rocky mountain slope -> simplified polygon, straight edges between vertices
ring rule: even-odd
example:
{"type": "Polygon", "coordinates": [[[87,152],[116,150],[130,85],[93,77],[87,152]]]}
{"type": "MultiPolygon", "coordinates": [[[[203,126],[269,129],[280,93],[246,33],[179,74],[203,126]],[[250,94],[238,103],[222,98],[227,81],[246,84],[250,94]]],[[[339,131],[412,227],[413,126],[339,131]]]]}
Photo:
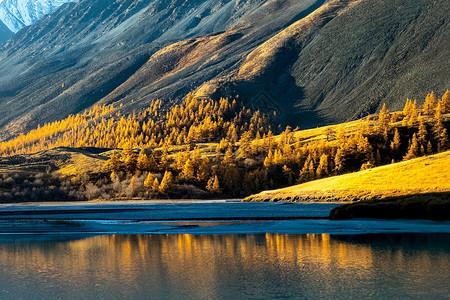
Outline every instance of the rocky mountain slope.
{"type": "Polygon", "coordinates": [[[432,89],[441,95],[449,86],[449,65],[445,63],[450,57],[450,8],[446,0],[381,1],[377,0],[246,0],[198,0],[194,1],[168,0],[143,1],[83,0],[68,4],[21,31],[0,48],[0,85],[0,136],[5,138],[48,121],[57,120],[97,103],[121,102],[124,113],[143,107],[152,99],[161,98],[169,105],[194,89],[197,96],[237,96],[248,106],[265,111],[276,111],[281,122],[308,127],[354,119],[377,110],[384,101],[397,110],[407,97],[423,97],[432,89]]]}
{"type": "Polygon", "coordinates": [[[0,45],[2,44],[13,35],[13,34],[5,24],[3,24],[0,20],[0,45]]]}
{"type": "Polygon", "coordinates": [[[0,0],[0,19],[12,32],[16,32],[26,26],[30,25],[45,15],[50,13],[63,4],[71,0],[0,0]]]}
{"type": "Polygon", "coordinates": [[[353,6],[343,12],[339,11],[335,17],[310,36],[304,34],[311,22],[324,22],[320,19],[330,17],[330,9],[314,13],[309,24],[302,20],[287,29],[249,55],[239,72],[238,81],[274,85],[268,92],[274,97],[281,94],[281,99],[290,100],[289,104],[298,106],[317,115],[317,119],[311,125],[326,119],[333,122],[359,118],[380,109],[385,101],[389,108],[397,110],[402,108],[402,99],[415,97],[419,91],[428,91],[433,90],[441,92],[450,85],[450,65],[442,62],[450,60],[450,24],[448,16],[450,12],[450,5],[444,1],[357,1],[353,6]],[[283,93],[285,81],[273,81],[283,75],[292,79],[298,89],[305,93],[301,96],[290,91],[283,93]],[[271,49],[271,55],[264,56],[267,49],[271,49]],[[267,64],[261,66],[261,60],[267,64]],[[261,70],[258,75],[254,70],[261,70]]]}

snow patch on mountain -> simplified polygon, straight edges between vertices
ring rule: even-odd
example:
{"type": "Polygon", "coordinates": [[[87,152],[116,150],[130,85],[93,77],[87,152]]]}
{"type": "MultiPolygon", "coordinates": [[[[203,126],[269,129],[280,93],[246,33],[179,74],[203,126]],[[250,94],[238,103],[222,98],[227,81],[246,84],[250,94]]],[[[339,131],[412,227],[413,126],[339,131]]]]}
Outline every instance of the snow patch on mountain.
{"type": "Polygon", "coordinates": [[[41,18],[45,15],[50,13],[66,2],[71,2],[71,0],[0,0],[0,19],[12,32],[16,32],[26,26],[30,25],[41,18]]]}

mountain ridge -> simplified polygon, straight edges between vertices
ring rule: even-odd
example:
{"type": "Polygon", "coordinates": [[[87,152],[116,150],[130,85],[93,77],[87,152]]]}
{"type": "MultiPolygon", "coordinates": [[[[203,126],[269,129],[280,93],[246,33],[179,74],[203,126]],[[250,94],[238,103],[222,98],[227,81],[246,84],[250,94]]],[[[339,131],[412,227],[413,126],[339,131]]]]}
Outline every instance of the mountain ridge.
{"type": "MultiPolygon", "coordinates": [[[[26,71],[21,76],[22,83],[11,78],[0,78],[0,103],[13,98],[17,106],[7,112],[0,112],[0,126],[8,126],[5,131],[13,133],[23,131],[23,124],[35,125],[34,121],[39,119],[56,120],[69,113],[74,113],[102,99],[133,74],[155,53],[166,46],[184,40],[225,31],[233,26],[240,26],[241,30],[251,31],[253,28],[245,24],[246,18],[253,19],[265,29],[250,37],[245,44],[239,44],[243,51],[249,51],[262,39],[266,38],[267,31],[274,33],[290,24],[300,10],[306,10],[313,1],[283,1],[280,6],[287,9],[274,18],[266,10],[274,10],[271,6],[263,5],[266,1],[252,0],[242,4],[238,1],[223,1],[219,3],[209,0],[200,1],[202,5],[173,0],[171,5],[161,7],[161,1],[154,1],[147,7],[139,1],[128,1],[120,7],[113,1],[95,1],[92,6],[88,0],[67,4],[50,16],[45,17],[25,30],[21,31],[0,50],[0,57],[3,61],[0,70],[12,67],[19,72],[26,71]],[[86,27],[86,21],[78,14],[89,6],[93,16],[86,27]],[[76,23],[71,22],[71,28],[58,28],[55,23],[57,19],[65,23],[68,16],[76,23]],[[117,21],[129,7],[135,7],[135,11],[131,11],[128,19],[117,21]],[[203,15],[201,26],[191,26],[197,15],[203,15]],[[66,47],[59,45],[61,36],[68,36],[64,39],[66,47]],[[19,63],[26,54],[27,58],[26,67],[19,63]],[[184,33],[177,29],[182,25],[188,28],[184,33]],[[29,98],[38,98],[38,103],[30,103],[29,98]],[[25,79],[31,83],[29,87],[22,86],[25,79]],[[58,78],[65,78],[64,91],[60,88],[63,82],[58,78]],[[179,19],[167,18],[167,13],[172,16],[179,19]],[[47,28],[48,32],[43,32],[40,28],[47,28]],[[260,20],[259,16],[267,16],[260,20]],[[136,24],[133,28],[129,23],[136,24]],[[26,112],[22,107],[27,106],[26,112]],[[40,32],[40,36],[33,33],[40,32]],[[2,94],[7,96],[1,99],[2,94]]],[[[135,101],[132,109],[129,104],[131,99],[124,99],[124,109],[132,110],[146,105],[150,100],[160,97],[167,99],[180,97],[212,77],[185,69],[194,79],[190,78],[164,86],[153,88],[158,93],[152,93],[140,101],[135,101]]],[[[233,65],[242,58],[240,49],[230,61],[220,62],[220,64],[233,65]]],[[[218,71],[217,64],[209,68],[214,76],[218,71]]]]}
{"type": "Polygon", "coordinates": [[[65,3],[73,0],[32,0],[34,1],[26,0],[0,0],[0,19],[13,33],[17,32],[24,27],[32,24],[45,15],[51,13],[60,6],[65,3]]]}
{"type": "Polygon", "coordinates": [[[192,90],[197,96],[226,97],[237,97],[248,107],[276,112],[282,123],[305,128],[355,119],[374,112],[386,101],[393,109],[399,109],[405,98],[417,96],[422,99],[424,91],[435,90],[439,95],[449,88],[449,65],[441,63],[450,59],[449,46],[450,25],[447,16],[450,10],[445,1],[413,0],[406,4],[398,0],[390,1],[358,0],[306,1],[226,0],[220,1],[204,0],[193,2],[156,0],[148,4],[135,0],[127,0],[119,4],[114,1],[82,1],[69,3],[17,34],[0,48],[0,72],[8,75],[0,79],[0,136],[4,139],[46,122],[54,121],[73,113],[79,112],[95,103],[107,104],[118,102],[123,104],[122,111],[128,113],[146,106],[151,100],[161,98],[169,106],[192,90]],[[283,35],[282,43],[271,43],[283,35]],[[270,63],[263,66],[265,59],[270,63]]]}
{"type": "MultiPolygon", "coordinates": [[[[270,68],[265,68],[258,78],[249,80],[241,75],[246,63],[241,66],[239,75],[232,81],[232,85],[246,85],[240,94],[247,92],[248,84],[265,88],[268,95],[274,98],[278,92],[285,101],[294,101],[294,106],[301,107],[309,114],[316,114],[318,118],[328,123],[342,122],[363,117],[380,109],[384,102],[394,109],[399,109],[403,106],[399,99],[412,98],[417,95],[426,96],[420,92],[420,87],[443,93],[450,82],[449,74],[450,66],[441,62],[450,59],[449,43],[450,37],[450,24],[446,16],[450,11],[450,7],[443,2],[413,1],[408,5],[403,5],[402,1],[391,1],[389,6],[385,1],[355,1],[344,13],[340,13],[312,35],[295,41],[295,30],[288,28],[280,34],[293,43],[288,46],[292,50],[291,59],[284,63],[286,71],[277,71],[276,76],[283,76],[295,82],[292,86],[302,87],[299,91],[305,94],[295,98],[281,91],[285,80],[276,82],[270,68]],[[395,19],[391,14],[392,7],[402,12],[395,19]],[[366,26],[370,22],[377,26],[366,26]],[[362,104],[361,97],[367,98],[362,104]],[[366,18],[357,18],[366,14],[366,18]],[[427,72],[426,76],[419,72],[427,72]],[[285,33],[290,30],[294,33],[285,33]]],[[[256,50],[246,58],[254,57],[256,67],[265,58],[257,55],[256,50]]],[[[272,57],[276,68],[280,68],[280,59],[272,57]]],[[[286,58],[286,46],[282,44],[280,53],[286,58]]],[[[332,1],[327,4],[331,8],[342,1],[332,1]]],[[[303,113],[296,116],[306,118],[311,117],[303,113]]],[[[316,126],[314,120],[308,127],[316,126]]],[[[302,36],[305,32],[298,31],[302,36]]],[[[297,25],[302,25],[300,20],[297,25]]],[[[255,66],[250,66],[255,71],[255,66]]]]}

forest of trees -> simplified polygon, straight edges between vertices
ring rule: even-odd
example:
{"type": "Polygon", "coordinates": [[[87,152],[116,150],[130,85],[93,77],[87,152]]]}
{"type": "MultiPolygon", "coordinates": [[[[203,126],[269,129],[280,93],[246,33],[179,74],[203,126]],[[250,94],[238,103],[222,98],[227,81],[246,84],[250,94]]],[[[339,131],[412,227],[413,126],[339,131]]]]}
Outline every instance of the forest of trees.
{"type": "Polygon", "coordinates": [[[71,147],[124,148],[127,144],[139,148],[151,148],[175,145],[190,144],[224,140],[235,144],[244,132],[250,132],[253,136],[265,134],[270,130],[270,119],[258,112],[253,113],[241,105],[227,99],[221,99],[217,102],[210,99],[197,99],[188,94],[185,101],[168,109],[164,108],[160,100],[154,101],[143,111],[125,116],[116,111],[113,105],[107,106],[95,106],[82,114],[72,115],[63,120],[47,124],[9,141],[0,143],[0,156],[7,156],[30,153],[62,146],[71,147]]]}
{"type": "Polygon", "coordinates": [[[15,139],[0,144],[0,155],[7,156],[34,152],[60,146],[71,147],[95,147],[112,149],[101,173],[88,173],[68,178],[58,176],[56,186],[71,198],[82,199],[142,198],[147,199],[162,197],[241,197],[266,189],[283,187],[334,175],[366,169],[443,151],[449,148],[448,122],[444,116],[450,113],[450,98],[448,90],[439,100],[432,92],[426,98],[423,105],[418,105],[416,101],[407,100],[403,111],[391,112],[384,106],[378,114],[369,116],[355,129],[348,130],[344,125],[325,127],[320,138],[304,140],[300,131],[288,127],[278,135],[272,134],[275,118],[251,111],[235,101],[223,99],[217,102],[210,99],[195,99],[190,93],[184,102],[169,109],[164,109],[160,101],[153,102],[146,110],[123,117],[111,106],[97,106],[86,112],[55,123],[47,124],[15,139]]]}

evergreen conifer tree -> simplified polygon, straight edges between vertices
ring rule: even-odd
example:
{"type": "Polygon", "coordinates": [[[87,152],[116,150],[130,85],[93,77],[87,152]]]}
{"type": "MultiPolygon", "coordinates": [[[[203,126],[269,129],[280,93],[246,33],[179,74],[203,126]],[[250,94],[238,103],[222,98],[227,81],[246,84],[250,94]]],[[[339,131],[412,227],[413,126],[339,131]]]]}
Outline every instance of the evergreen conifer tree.
{"type": "Polygon", "coordinates": [[[145,152],[144,148],[142,148],[139,154],[137,161],[137,169],[141,171],[148,171],[150,168],[150,163],[148,157],[145,153],[145,152]]]}
{"type": "Polygon", "coordinates": [[[415,158],[419,156],[420,152],[419,144],[418,143],[416,133],[414,133],[412,140],[411,139],[407,154],[405,155],[404,160],[407,160],[415,158]]]}
{"type": "Polygon", "coordinates": [[[153,186],[154,179],[151,173],[149,172],[146,179],[145,179],[144,183],[144,187],[151,189],[153,186]]]}
{"type": "Polygon", "coordinates": [[[159,190],[161,193],[165,193],[172,187],[173,183],[173,176],[171,172],[170,171],[166,171],[161,182],[159,186],[159,190]]]}

